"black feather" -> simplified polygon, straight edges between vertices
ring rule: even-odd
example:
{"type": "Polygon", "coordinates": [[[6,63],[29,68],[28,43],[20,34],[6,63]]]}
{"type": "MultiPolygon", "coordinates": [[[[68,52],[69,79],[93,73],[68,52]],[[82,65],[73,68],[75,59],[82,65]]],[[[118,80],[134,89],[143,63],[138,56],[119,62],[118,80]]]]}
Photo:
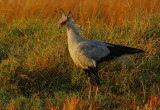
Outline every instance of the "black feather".
{"type": "Polygon", "coordinates": [[[98,62],[107,61],[109,61],[117,57],[119,57],[125,54],[132,54],[146,52],[144,51],[143,50],[130,47],[122,46],[123,45],[118,45],[107,43],[106,42],[107,46],[107,47],[110,51],[110,53],[106,56],[100,59],[98,62]]]}

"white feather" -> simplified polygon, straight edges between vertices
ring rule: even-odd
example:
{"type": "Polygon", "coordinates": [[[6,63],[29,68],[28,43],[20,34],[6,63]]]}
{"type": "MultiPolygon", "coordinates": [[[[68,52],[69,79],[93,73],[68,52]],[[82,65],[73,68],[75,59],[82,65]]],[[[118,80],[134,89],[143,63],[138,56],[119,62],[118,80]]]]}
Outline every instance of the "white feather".
{"type": "Polygon", "coordinates": [[[71,56],[71,57],[76,65],[84,69],[88,69],[88,67],[96,67],[96,60],[98,60],[104,57],[110,53],[109,49],[108,49],[106,44],[102,42],[95,40],[91,40],[82,38],[79,34],[77,29],[73,23],[68,23],[67,25],[68,41],[68,46],[69,52],[71,56]]]}

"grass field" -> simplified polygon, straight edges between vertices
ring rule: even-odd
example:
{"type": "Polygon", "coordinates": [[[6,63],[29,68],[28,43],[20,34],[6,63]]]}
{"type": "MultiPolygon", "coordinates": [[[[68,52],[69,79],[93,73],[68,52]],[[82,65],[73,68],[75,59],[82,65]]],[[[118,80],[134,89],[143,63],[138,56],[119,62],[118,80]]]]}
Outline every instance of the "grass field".
{"type": "MultiPolygon", "coordinates": [[[[0,0],[0,109],[21,110],[28,110],[32,109],[37,110],[45,109],[54,110],[85,110],[118,109],[153,110],[160,109],[160,0],[79,0],[81,1],[73,0],[21,0],[0,0]],[[102,86],[99,91],[98,96],[88,99],[88,94],[89,88],[87,80],[82,70],[75,66],[70,57],[67,47],[67,36],[65,27],[59,30],[57,26],[57,23],[61,16],[56,14],[54,10],[60,7],[62,8],[67,12],[71,10],[74,17],[76,16],[75,23],[79,24],[84,31],[81,35],[85,38],[94,39],[115,44],[120,44],[145,50],[147,53],[132,56],[132,60],[128,62],[122,61],[105,62],[100,65],[99,71],[99,75],[101,79],[102,86]]],[[[93,91],[93,96],[96,91],[93,91]]]]}

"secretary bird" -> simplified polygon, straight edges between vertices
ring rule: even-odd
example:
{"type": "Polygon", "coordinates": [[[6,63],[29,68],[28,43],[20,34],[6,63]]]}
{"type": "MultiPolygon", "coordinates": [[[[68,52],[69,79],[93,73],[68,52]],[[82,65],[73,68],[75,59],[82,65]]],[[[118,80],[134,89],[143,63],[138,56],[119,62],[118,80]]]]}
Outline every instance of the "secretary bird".
{"type": "Polygon", "coordinates": [[[63,9],[61,7],[59,11],[56,10],[56,12],[62,15],[61,19],[58,22],[59,28],[64,27],[64,25],[67,29],[68,41],[68,49],[71,57],[74,63],[79,67],[83,69],[87,76],[90,84],[89,97],[90,97],[92,86],[96,86],[97,87],[96,91],[96,95],[97,95],[98,89],[100,86],[100,79],[98,75],[98,64],[104,61],[109,61],[122,56],[126,54],[132,54],[145,52],[143,50],[129,47],[107,43],[102,42],[97,40],[85,39],[81,37],[79,33],[81,30],[77,25],[72,22],[72,17],[69,17],[69,16],[71,12],[70,10],[68,14],[65,14],[63,9]],[[92,78],[92,73],[95,77],[95,84],[94,81],[92,78]]]}

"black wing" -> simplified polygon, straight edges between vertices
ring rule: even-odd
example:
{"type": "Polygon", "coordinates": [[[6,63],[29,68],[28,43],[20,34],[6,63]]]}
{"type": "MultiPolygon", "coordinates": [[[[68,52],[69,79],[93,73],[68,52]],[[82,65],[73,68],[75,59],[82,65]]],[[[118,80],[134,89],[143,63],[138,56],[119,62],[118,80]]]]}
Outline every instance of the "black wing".
{"type": "Polygon", "coordinates": [[[128,47],[120,45],[111,44],[109,43],[105,43],[107,44],[107,47],[110,51],[110,53],[106,56],[100,59],[99,62],[105,61],[109,61],[117,57],[119,57],[125,54],[132,54],[146,52],[144,51],[143,50],[130,47],[128,47]]]}

